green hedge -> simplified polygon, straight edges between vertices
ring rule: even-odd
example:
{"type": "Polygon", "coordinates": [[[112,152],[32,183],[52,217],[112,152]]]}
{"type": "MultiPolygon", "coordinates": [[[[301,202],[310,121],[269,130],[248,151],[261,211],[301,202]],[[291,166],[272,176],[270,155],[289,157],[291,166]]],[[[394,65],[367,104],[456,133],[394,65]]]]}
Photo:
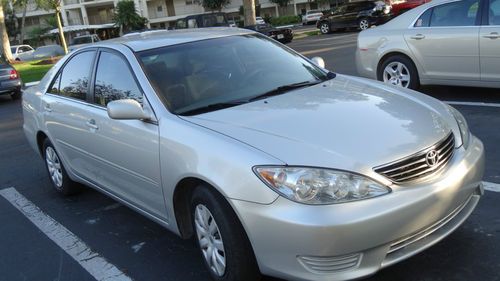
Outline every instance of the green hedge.
{"type": "Polygon", "coordinates": [[[273,17],[269,19],[269,22],[274,26],[288,25],[291,24],[300,23],[301,21],[301,17],[299,16],[282,16],[280,17],[273,17]]]}

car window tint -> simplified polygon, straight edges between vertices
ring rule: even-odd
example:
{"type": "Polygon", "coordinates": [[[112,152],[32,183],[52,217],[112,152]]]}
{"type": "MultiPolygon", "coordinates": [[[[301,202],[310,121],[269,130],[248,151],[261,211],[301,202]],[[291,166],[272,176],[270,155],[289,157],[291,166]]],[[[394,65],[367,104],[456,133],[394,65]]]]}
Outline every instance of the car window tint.
{"type": "Polygon", "coordinates": [[[100,54],[97,68],[95,85],[94,90],[94,103],[104,106],[111,101],[123,99],[133,99],[141,103],[143,97],[142,93],[137,85],[128,65],[121,57],[115,54],[107,52],[103,52],[100,54]]]}
{"type": "Polygon", "coordinates": [[[489,13],[489,25],[500,25],[500,0],[490,0],[489,13]]]}
{"type": "Polygon", "coordinates": [[[415,22],[414,27],[428,27],[429,25],[432,12],[432,9],[433,8],[429,9],[421,15],[417,21],[415,22]]]}
{"type": "Polygon", "coordinates": [[[96,53],[92,51],[88,51],[76,55],[65,65],[62,71],[60,84],[59,91],[59,95],[73,98],[81,100],[86,100],[86,96],[88,88],[89,77],[95,54],[96,53]]]}
{"type": "Polygon", "coordinates": [[[454,2],[445,4],[434,7],[431,18],[430,26],[474,26],[475,24],[479,8],[478,1],[458,1],[454,2]]]}

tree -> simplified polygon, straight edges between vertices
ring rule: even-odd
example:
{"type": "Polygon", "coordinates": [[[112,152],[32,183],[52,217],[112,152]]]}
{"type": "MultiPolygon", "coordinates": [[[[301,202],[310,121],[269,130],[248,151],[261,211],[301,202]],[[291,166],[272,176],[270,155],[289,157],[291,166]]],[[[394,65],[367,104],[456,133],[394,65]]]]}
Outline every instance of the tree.
{"type": "Polygon", "coordinates": [[[115,10],[114,19],[116,25],[120,27],[120,33],[136,30],[144,29],[147,23],[148,22],[146,18],[139,15],[136,10],[135,4],[133,0],[122,0],[117,3],[115,10]]]}
{"type": "Polygon", "coordinates": [[[219,12],[225,7],[231,3],[231,1],[229,0],[202,0],[198,3],[201,5],[206,9],[210,10],[211,11],[219,11],[219,12]]]}
{"type": "Polygon", "coordinates": [[[48,11],[52,11],[51,10],[55,11],[55,15],[57,22],[57,27],[58,27],[61,44],[63,48],[65,53],[67,54],[68,52],[67,46],[61,21],[61,1],[63,0],[35,0],[35,1],[38,6],[39,7],[48,11]]]}
{"type": "Polygon", "coordinates": [[[244,24],[247,26],[256,24],[256,18],[255,20],[256,15],[255,10],[255,0],[243,0],[244,21],[244,24]]]}
{"type": "Polygon", "coordinates": [[[2,50],[4,58],[9,62],[13,61],[10,44],[9,38],[5,22],[4,6],[3,8],[4,1],[0,1],[0,34],[2,41],[2,50]]]}
{"type": "Polygon", "coordinates": [[[293,0],[270,0],[270,2],[277,4],[281,9],[280,14],[283,14],[286,9],[288,6],[292,1],[293,0]]]}
{"type": "Polygon", "coordinates": [[[25,31],[25,22],[27,10],[28,2],[30,0],[17,0],[16,3],[22,10],[22,14],[20,30],[20,34],[19,43],[22,44],[24,43],[25,31]]]}

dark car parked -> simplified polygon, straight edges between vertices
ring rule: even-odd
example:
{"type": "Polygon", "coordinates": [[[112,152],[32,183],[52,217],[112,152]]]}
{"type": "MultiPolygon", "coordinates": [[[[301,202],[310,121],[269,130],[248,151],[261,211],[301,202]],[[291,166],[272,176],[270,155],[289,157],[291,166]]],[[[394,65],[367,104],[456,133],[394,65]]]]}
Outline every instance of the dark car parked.
{"type": "Polygon", "coordinates": [[[230,26],[225,13],[220,12],[218,13],[213,13],[201,14],[191,15],[181,19],[177,19],[175,28],[178,29],[194,28],[213,27],[230,26]]]}
{"type": "Polygon", "coordinates": [[[1,59],[0,60],[0,95],[11,95],[12,99],[16,100],[21,98],[21,87],[22,83],[18,73],[10,64],[1,59]]]}
{"type": "Polygon", "coordinates": [[[317,26],[322,34],[326,34],[337,29],[348,28],[358,28],[362,30],[369,28],[372,25],[377,25],[382,24],[391,19],[391,6],[381,1],[362,1],[358,2],[354,2],[341,5],[329,15],[324,16],[317,22],[317,26]]]}
{"type": "Polygon", "coordinates": [[[292,41],[293,37],[293,30],[290,28],[276,28],[269,24],[256,24],[258,25],[253,25],[244,27],[244,28],[256,31],[272,38],[282,43],[288,43],[292,41]]]}

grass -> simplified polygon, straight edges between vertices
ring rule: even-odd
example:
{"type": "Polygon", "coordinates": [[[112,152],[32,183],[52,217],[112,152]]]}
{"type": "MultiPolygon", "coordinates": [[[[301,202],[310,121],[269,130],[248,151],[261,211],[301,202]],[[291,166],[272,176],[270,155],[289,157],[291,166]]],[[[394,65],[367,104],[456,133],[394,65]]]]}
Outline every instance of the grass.
{"type": "Polygon", "coordinates": [[[41,61],[28,61],[30,62],[17,63],[13,64],[13,66],[18,72],[23,82],[26,83],[37,81],[41,80],[42,78],[46,73],[53,65],[54,64],[37,64],[41,61]]]}

